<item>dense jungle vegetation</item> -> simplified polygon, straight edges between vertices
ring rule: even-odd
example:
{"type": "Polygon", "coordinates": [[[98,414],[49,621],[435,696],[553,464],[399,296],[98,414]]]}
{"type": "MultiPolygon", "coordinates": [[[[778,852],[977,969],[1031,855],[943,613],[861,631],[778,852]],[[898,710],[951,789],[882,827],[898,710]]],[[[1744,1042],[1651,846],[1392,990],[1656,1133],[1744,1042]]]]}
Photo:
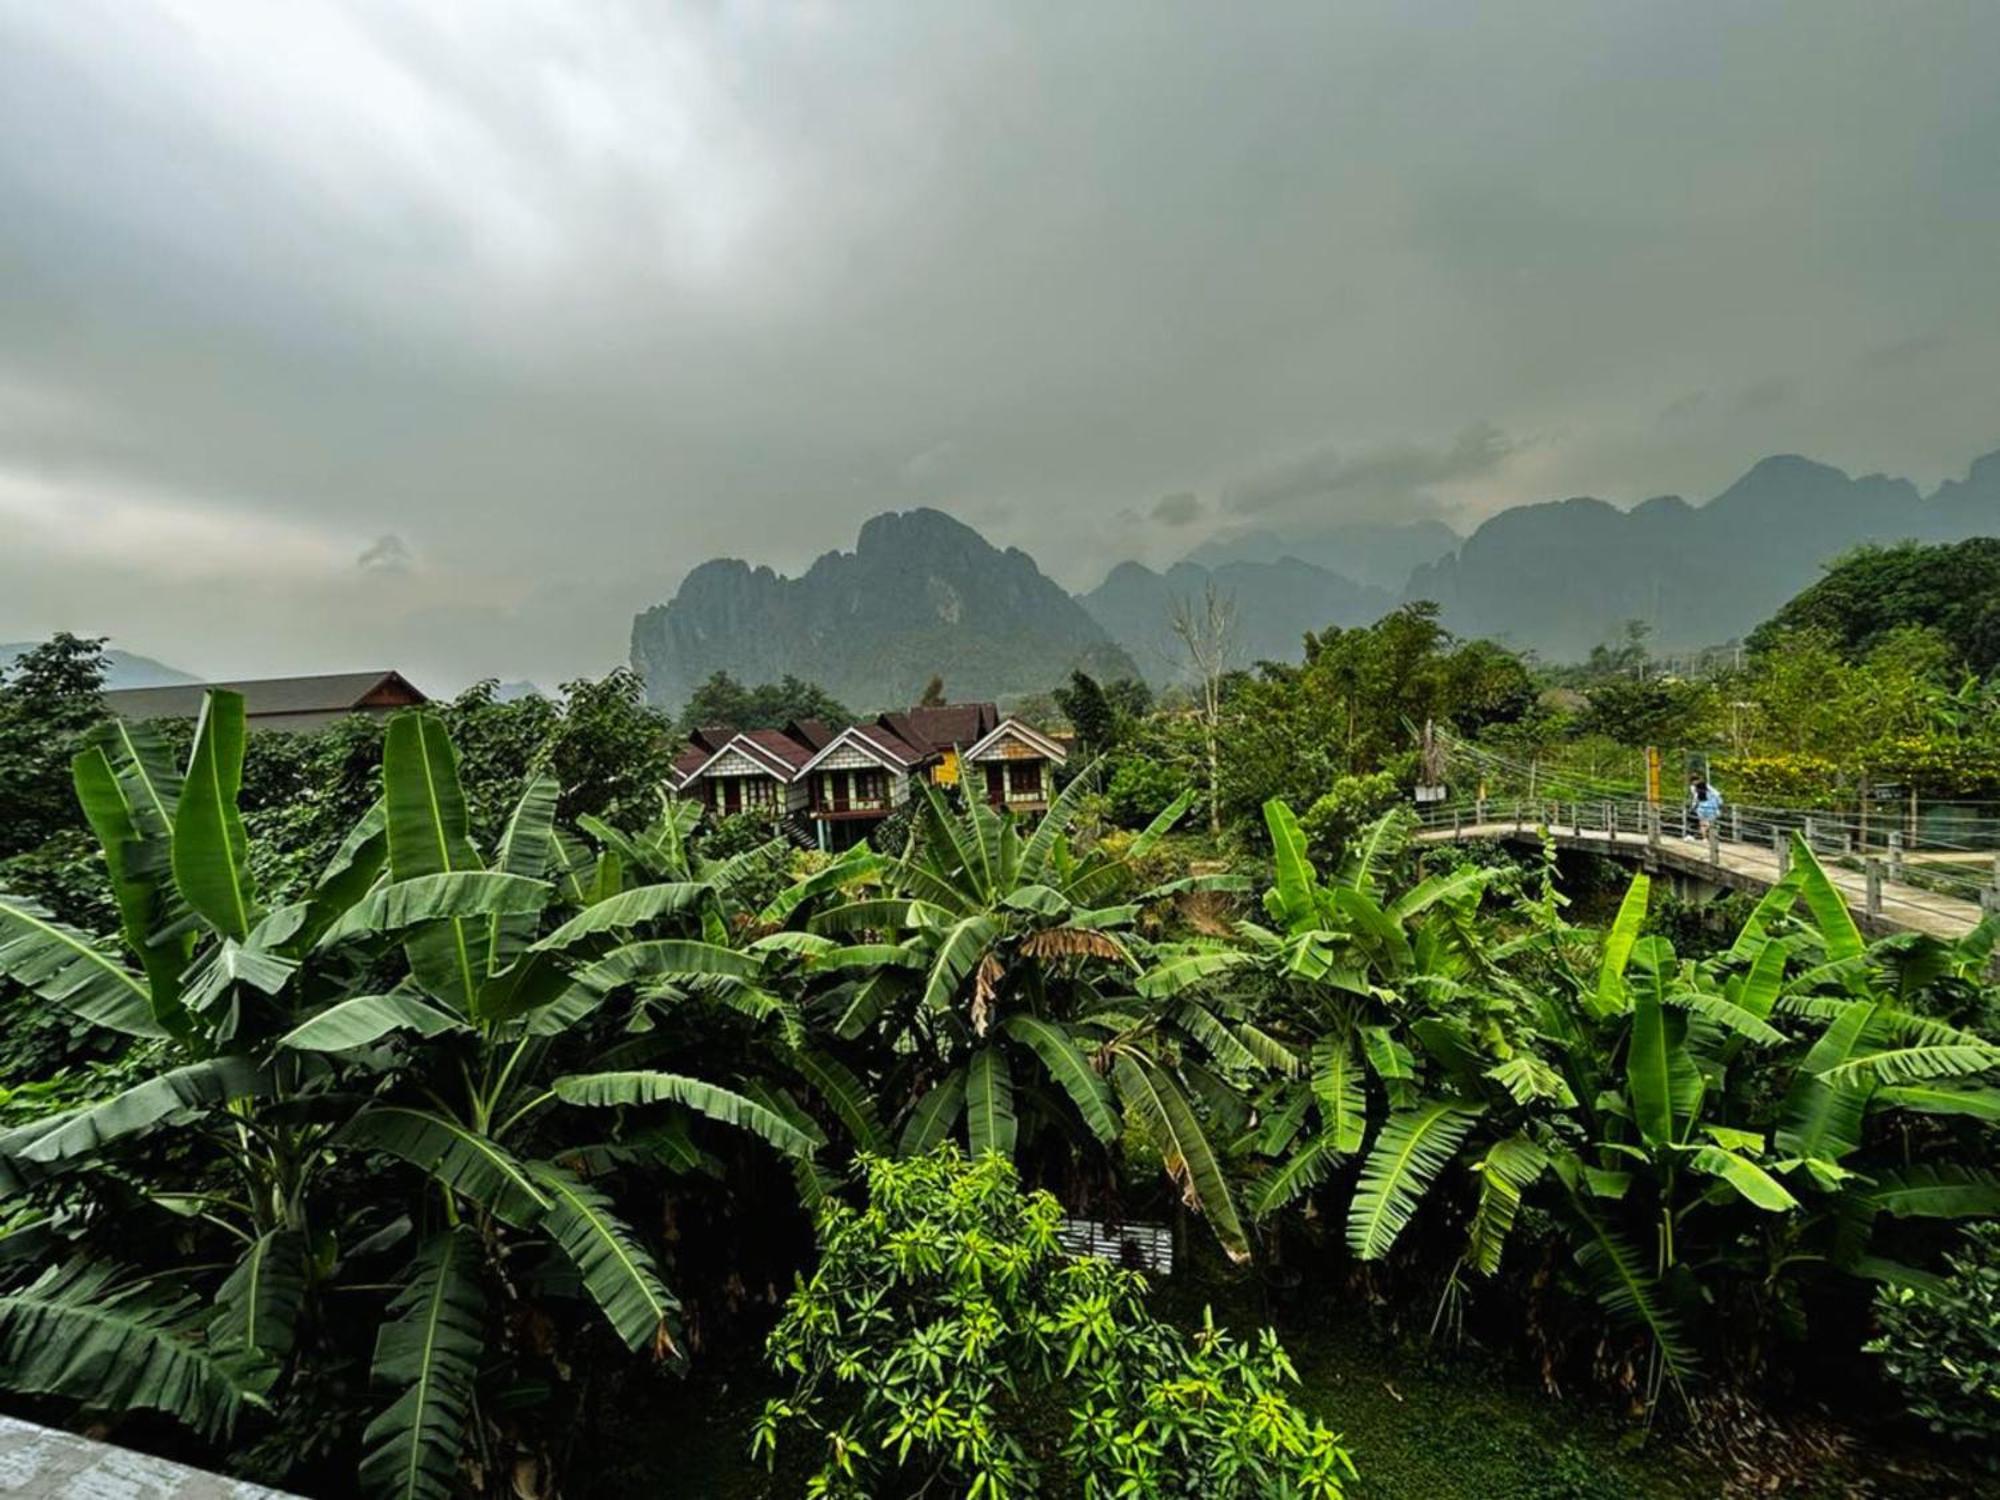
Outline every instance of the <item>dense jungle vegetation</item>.
{"type": "MultiPolygon", "coordinates": [[[[895,836],[835,857],[789,847],[743,819],[710,824],[659,789],[676,740],[623,675],[508,704],[479,689],[445,705],[297,736],[246,734],[240,698],[214,692],[199,723],[142,726],[104,720],[96,643],[58,637],[0,683],[0,1109],[0,1380],[13,1409],[318,1496],[653,1494],[663,1476],[725,1494],[1084,1495],[1601,1494],[1976,1489],[2000,1455],[2000,1271],[1994,951],[2000,920],[1951,943],[1907,935],[1868,943],[1804,842],[1769,897],[1691,920],[1640,877],[1413,841],[1407,802],[1422,722],[1539,768],[1656,745],[1783,768],[1832,802],[1890,774],[1976,800],[1997,742],[1991,686],[1943,621],[1841,632],[1813,614],[1744,659],[1671,674],[1633,637],[1567,675],[1447,635],[1418,607],[1308,640],[1304,662],[1229,673],[1212,699],[1155,703],[1141,686],[1073,677],[1042,708],[1075,736],[1070,779],[1045,817],[1027,825],[928,786],[895,836]],[[1065,1250],[1070,1218],[1166,1225],[1176,1261],[1170,1277],[1065,1250]],[[1471,1383],[1551,1413],[1532,1474],[1496,1451],[1507,1417],[1458,1423],[1471,1383]],[[720,1414],[714,1467],[690,1457],[720,1414]]],[[[837,710],[809,684],[718,684],[704,690],[753,714],[837,710]]]]}

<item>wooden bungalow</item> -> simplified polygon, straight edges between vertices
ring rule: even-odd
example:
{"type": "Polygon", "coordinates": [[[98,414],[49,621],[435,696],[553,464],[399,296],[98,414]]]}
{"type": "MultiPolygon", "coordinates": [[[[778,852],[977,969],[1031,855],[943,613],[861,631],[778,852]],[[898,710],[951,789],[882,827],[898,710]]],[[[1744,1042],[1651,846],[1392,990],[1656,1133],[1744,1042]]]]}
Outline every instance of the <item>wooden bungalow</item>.
{"type": "Polygon", "coordinates": [[[698,798],[713,816],[765,811],[776,821],[791,813],[812,821],[814,839],[821,848],[840,849],[856,843],[908,801],[916,778],[923,775],[940,784],[955,784],[970,770],[969,794],[985,796],[993,805],[1028,814],[1047,808],[1054,768],[1066,755],[1061,745],[1018,721],[1002,718],[991,702],[911,708],[835,731],[816,721],[794,722],[782,730],[736,731],[725,727],[697,731],[675,765],[674,790],[698,798]]]}
{"type": "Polygon", "coordinates": [[[805,809],[808,789],[800,773],[819,745],[832,736],[831,728],[816,721],[797,721],[781,729],[737,731],[726,728],[704,728],[691,734],[689,745],[675,761],[669,783],[674,791],[698,799],[713,816],[761,815],[775,822],[805,809]]]}
{"type": "Polygon", "coordinates": [[[1009,718],[963,752],[968,775],[990,804],[1019,812],[1045,812],[1053,793],[1053,768],[1064,763],[1067,754],[1061,745],[1022,722],[1009,718]]]}

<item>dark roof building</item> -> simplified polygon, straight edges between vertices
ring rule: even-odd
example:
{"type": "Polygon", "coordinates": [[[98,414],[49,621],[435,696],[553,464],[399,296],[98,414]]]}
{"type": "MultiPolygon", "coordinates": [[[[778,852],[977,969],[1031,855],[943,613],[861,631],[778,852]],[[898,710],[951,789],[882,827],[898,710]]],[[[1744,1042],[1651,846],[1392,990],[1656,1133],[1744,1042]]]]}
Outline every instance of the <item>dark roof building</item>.
{"type": "Polygon", "coordinates": [[[393,670],[112,690],[100,694],[104,705],[122,718],[137,720],[197,717],[210,687],[236,691],[244,695],[246,720],[249,728],[301,732],[320,728],[350,714],[382,715],[429,701],[426,695],[393,670]]]}
{"type": "Polygon", "coordinates": [[[911,708],[837,730],[819,721],[792,721],[782,729],[737,730],[706,726],[690,734],[687,747],[675,759],[668,785],[697,799],[718,816],[752,811],[779,821],[795,815],[815,822],[821,847],[844,847],[908,800],[913,776],[956,785],[969,773],[971,794],[1017,812],[1041,812],[1052,795],[1051,769],[1064,763],[1066,748],[1018,721],[1002,717],[991,702],[911,708]]]}

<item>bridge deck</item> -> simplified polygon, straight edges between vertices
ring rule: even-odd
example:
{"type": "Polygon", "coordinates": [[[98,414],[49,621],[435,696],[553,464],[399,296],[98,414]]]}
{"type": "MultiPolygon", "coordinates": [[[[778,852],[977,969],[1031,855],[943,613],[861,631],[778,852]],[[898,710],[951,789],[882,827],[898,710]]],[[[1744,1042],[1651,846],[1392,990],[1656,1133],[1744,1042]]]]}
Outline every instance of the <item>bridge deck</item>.
{"type": "MultiPolygon", "coordinates": [[[[1705,842],[1664,832],[1656,845],[1632,830],[1609,832],[1602,828],[1549,827],[1557,847],[1590,852],[1649,868],[1666,868],[1735,889],[1763,892],[1779,879],[1779,862],[1775,850],[1744,842],[1720,841],[1717,860],[1711,860],[1705,842]]],[[[1878,909],[1869,910],[1866,874],[1824,861],[1830,879],[1842,891],[1858,925],[1873,937],[1914,930],[1949,941],[1965,936],[1983,917],[1978,903],[1883,879],[1878,909]]],[[[1541,843],[1542,826],[1510,820],[1424,828],[1416,836],[1421,843],[1479,840],[1541,843]]]]}

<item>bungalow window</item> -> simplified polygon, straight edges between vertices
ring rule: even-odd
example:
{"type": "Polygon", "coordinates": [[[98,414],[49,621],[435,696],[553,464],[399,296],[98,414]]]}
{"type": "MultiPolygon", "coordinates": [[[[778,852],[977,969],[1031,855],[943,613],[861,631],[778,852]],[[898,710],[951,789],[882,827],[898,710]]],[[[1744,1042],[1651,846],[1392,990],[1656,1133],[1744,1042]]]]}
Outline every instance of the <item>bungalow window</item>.
{"type": "Polygon", "coordinates": [[[1007,798],[1011,801],[1027,801],[1040,800],[1043,794],[1042,765],[1040,761],[1014,761],[1007,764],[1006,777],[1007,798]]]}
{"type": "Polygon", "coordinates": [[[833,771],[822,773],[820,784],[820,808],[834,812],[869,811],[885,808],[887,804],[887,774],[879,769],[833,771]]]}
{"type": "Polygon", "coordinates": [[[776,806],[777,783],[771,779],[764,777],[747,777],[741,779],[742,795],[742,805],[745,810],[760,811],[770,810],[776,806]]]}

